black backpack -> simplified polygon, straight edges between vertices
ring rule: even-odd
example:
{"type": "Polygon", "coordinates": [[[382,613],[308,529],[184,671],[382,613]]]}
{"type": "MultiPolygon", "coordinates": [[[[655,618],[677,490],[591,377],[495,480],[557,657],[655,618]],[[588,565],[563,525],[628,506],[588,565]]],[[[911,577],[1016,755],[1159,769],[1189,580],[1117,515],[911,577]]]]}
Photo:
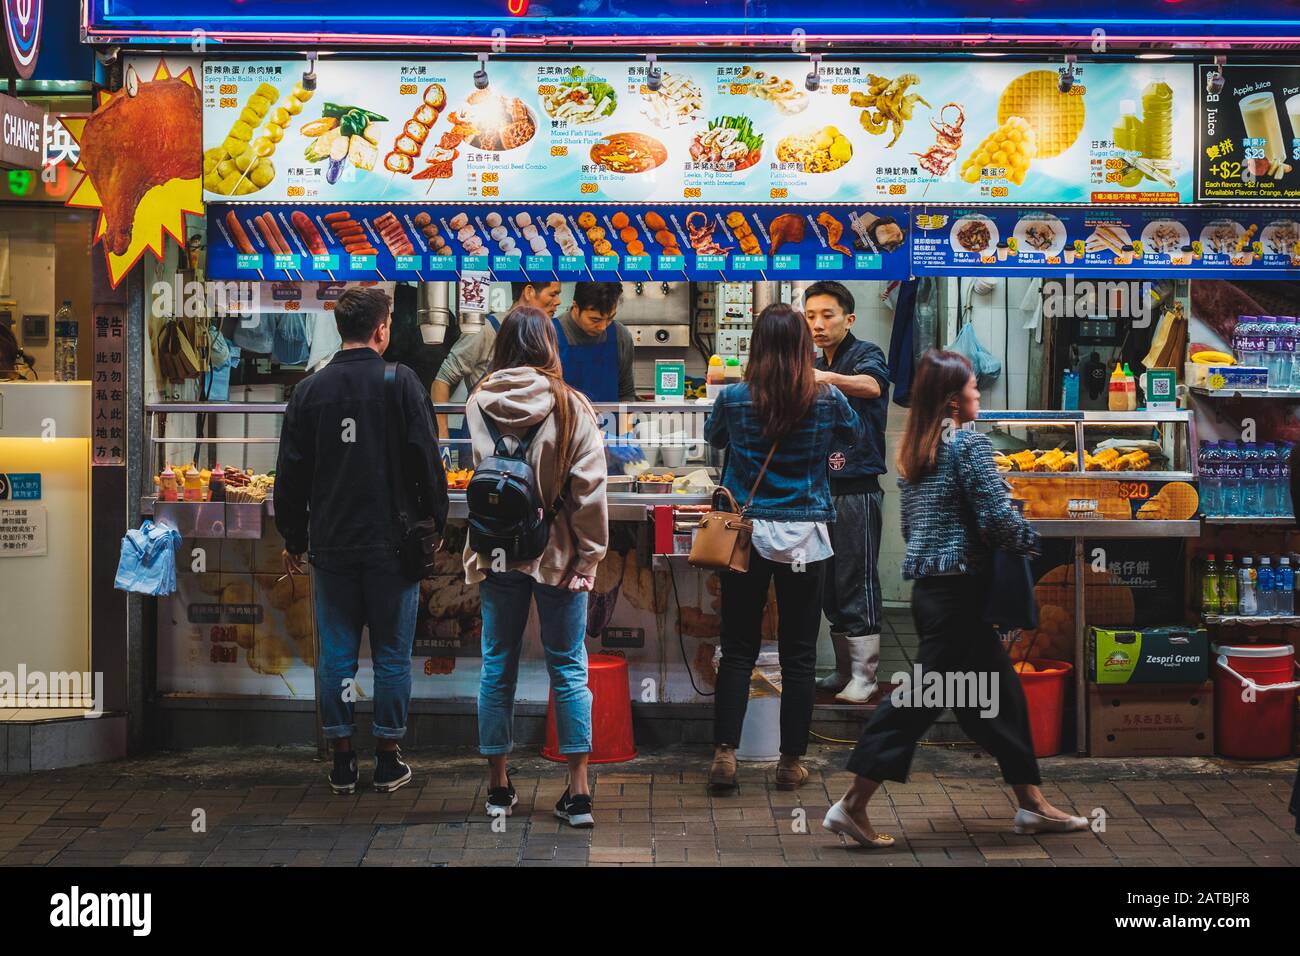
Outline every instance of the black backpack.
{"type": "Polygon", "coordinates": [[[543,505],[535,471],[526,459],[527,451],[544,421],[536,424],[520,438],[502,435],[492,417],[479,411],[494,442],[494,452],[478,464],[467,486],[466,495],[469,517],[468,539],[471,550],[479,554],[512,562],[533,560],[542,554],[549,539],[550,525],[563,505],[570,485],[567,477],[558,496],[548,509],[543,505]]]}

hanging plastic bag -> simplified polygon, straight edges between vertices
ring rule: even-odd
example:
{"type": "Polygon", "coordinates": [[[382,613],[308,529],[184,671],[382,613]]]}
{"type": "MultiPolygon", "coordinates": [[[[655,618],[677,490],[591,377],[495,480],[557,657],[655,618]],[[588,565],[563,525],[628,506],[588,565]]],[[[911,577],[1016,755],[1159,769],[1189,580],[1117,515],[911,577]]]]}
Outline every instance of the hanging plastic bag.
{"type": "Polygon", "coordinates": [[[276,330],[274,316],[267,314],[255,314],[234,318],[230,341],[244,350],[261,354],[270,354],[273,348],[276,330]]]}
{"type": "Polygon", "coordinates": [[[307,328],[302,316],[296,313],[287,313],[279,317],[272,349],[272,358],[281,365],[290,366],[301,366],[306,364],[310,355],[310,345],[307,328]]]}
{"type": "Polygon", "coordinates": [[[115,589],[155,596],[171,595],[176,589],[176,549],[181,540],[181,534],[174,528],[145,520],[140,529],[128,531],[122,540],[119,564],[114,583],[115,589]]]}
{"type": "Polygon", "coordinates": [[[961,330],[949,349],[963,355],[969,360],[977,379],[978,386],[982,389],[990,388],[1001,374],[1002,368],[1001,362],[979,342],[972,323],[967,323],[961,330]]]}

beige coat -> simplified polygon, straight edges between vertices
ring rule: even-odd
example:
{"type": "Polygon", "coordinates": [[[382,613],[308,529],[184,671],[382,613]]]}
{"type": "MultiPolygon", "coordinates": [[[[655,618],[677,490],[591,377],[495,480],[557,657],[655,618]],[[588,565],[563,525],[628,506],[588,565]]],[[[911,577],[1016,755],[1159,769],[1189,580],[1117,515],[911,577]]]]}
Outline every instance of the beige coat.
{"type": "MultiPolygon", "coordinates": [[[[574,431],[570,485],[565,505],[552,524],[547,548],[537,560],[509,563],[506,569],[522,571],[541,583],[559,587],[570,571],[593,577],[608,545],[608,517],[606,495],[607,466],[603,439],[593,410],[582,394],[572,394],[574,431]]],[[[551,414],[554,403],[547,378],[529,366],[502,370],[488,376],[467,403],[466,412],[475,467],[493,452],[494,444],[482,416],[491,415],[501,433],[521,436],[538,421],[544,421],[526,455],[538,478],[543,500],[551,501],[560,487],[555,470],[557,462],[557,418],[551,414]]],[[[467,583],[478,583],[491,567],[491,558],[472,552],[467,542],[463,555],[467,583]]]]}

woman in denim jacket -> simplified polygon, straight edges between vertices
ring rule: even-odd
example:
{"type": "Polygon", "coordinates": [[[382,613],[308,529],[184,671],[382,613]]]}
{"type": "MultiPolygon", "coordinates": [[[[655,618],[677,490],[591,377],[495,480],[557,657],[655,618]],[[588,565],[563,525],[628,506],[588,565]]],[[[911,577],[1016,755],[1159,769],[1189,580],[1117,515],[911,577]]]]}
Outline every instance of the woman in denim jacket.
{"type": "Polygon", "coordinates": [[[989,590],[992,551],[998,548],[1023,555],[1034,552],[1040,543],[1036,532],[1012,505],[1007,484],[995,467],[987,436],[958,427],[977,418],[980,396],[969,361],[957,352],[931,350],[922,357],[914,380],[911,409],[897,455],[905,556],[902,575],[913,582],[912,613],[920,639],[915,665],[922,686],[900,686],[873,714],[847,764],[857,776],[842,799],[829,809],[822,825],[867,847],[889,847],[895,840],[872,829],[866,806],[883,779],[905,782],[918,739],[947,706],[951,708],[965,733],[995,757],[1020,806],[1012,823],[1015,833],[1084,830],[1089,822],[1053,807],[1042,794],[1023,689],[994,627],[980,620],[989,590]],[[945,688],[984,686],[987,700],[951,699],[938,706],[921,706],[920,691],[937,676],[945,688]]]}
{"type": "Polygon", "coordinates": [[[785,304],[772,304],[756,318],[744,382],[727,387],[718,398],[705,427],[705,439],[728,452],[722,481],[754,524],[749,570],[743,574],[721,572],[721,657],[715,699],[715,753],[708,781],[715,790],[736,788],[736,751],[748,700],[751,675],[760,647],[763,612],[770,584],[775,578],[778,618],[778,644],[782,675],[780,760],[776,788],[790,791],[804,782],[809,774],[799,761],[806,750],[814,704],[816,651],[821,618],[820,599],[825,563],[832,553],[827,525],[834,517],[826,469],[832,440],[853,441],[862,423],[838,388],[816,384],[813,342],[803,317],[785,304]],[[769,466],[750,499],[750,493],[770,452],[769,466]]]}

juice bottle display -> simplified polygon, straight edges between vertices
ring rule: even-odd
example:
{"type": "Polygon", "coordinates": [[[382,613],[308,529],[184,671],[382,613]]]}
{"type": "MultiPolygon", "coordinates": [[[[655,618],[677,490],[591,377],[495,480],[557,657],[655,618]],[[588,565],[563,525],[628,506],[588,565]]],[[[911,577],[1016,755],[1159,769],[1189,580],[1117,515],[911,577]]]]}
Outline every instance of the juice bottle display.
{"type": "Polygon", "coordinates": [[[1238,605],[1238,569],[1232,553],[1226,553],[1219,570],[1219,601],[1221,609],[1220,613],[1232,615],[1236,612],[1238,605]]]}
{"type": "Polygon", "coordinates": [[[1145,87],[1142,94],[1142,106],[1143,154],[1146,158],[1158,163],[1170,163],[1173,157],[1173,90],[1161,77],[1145,87]]]}
{"type": "Polygon", "coordinates": [[[1238,614],[1244,616],[1253,616],[1258,614],[1255,586],[1256,582],[1256,576],[1252,558],[1244,555],[1238,574],[1238,614]]]}
{"type": "Polygon", "coordinates": [[[1131,100],[1122,100],[1120,106],[1121,114],[1113,128],[1113,138],[1115,147],[1126,152],[1142,153],[1144,148],[1143,124],[1136,114],[1137,110],[1135,102],[1131,100]]]}
{"type": "Polygon", "coordinates": [[[1214,554],[1208,554],[1203,565],[1201,587],[1201,614],[1221,614],[1219,583],[1219,568],[1214,554]]]}

